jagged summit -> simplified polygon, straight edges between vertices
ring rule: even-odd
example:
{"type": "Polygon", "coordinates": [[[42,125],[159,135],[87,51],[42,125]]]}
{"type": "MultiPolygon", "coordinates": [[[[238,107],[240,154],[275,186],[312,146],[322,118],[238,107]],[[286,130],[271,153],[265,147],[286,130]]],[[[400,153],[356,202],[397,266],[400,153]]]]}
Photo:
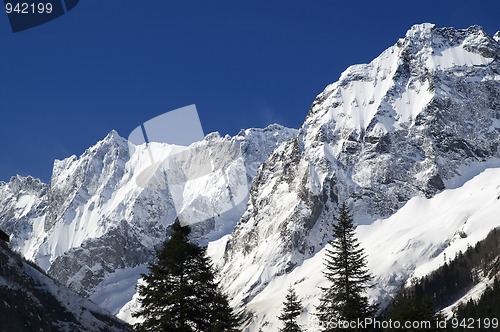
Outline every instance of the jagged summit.
{"type": "Polygon", "coordinates": [[[462,30],[451,28],[436,28],[434,24],[426,23],[414,26],[406,33],[406,37],[401,39],[393,46],[384,51],[381,55],[368,64],[353,65],[343,72],[337,82],[330,85],[317,97],[311,109],[312,113],[325,108],[324,103],[329,101],[332,107],[342,106],[340,116],[331,115],[336,117],[336,130],[347,127],[354,129],[360,134],[368,129],[386,132],[393,126],[403,122],[414,120],[426,103],[436,91],[435,84],[440,72],[468,69],[469,72],[477,67],[488,65],[500,56],[500,49],[497,43],[485,33],[481,27],[475,26],[462,30]],[[418,101],[421,105],[412,104],[413,98],[411,91],[429,91],[425,96],[421,94],[418,101]],[[398,99],[407,104],[411,107],[397,107],[391,102],[398,99]],[[378,124],[374,123],[381,112],[387,114],[378,124]]]}
{"type": "Polygon", "coordinates": [[[436,28],[435,24],[431,23],[423,23],[419,24],[415,24],[406,32],[405,36],[408,38],[417,38],[421,39],[423,38],[430,37],[432,30],[436,28]]]}
{"type": "Polygon", "coordinates": [[[473,25],[465,29],[459,29],[452,27],[446,27],[438,28],[435,24],[431,23],[421,23],[413,25],[406,33],[405,38],[424,41],[425,40],[432,42],[432,38],[436,36],[436,32],[440,34],[444,32],[449,32],[452,34],[448,36],[450,37],[457,34],[467,34],[465,35],[473,34],[477,34],[485,36],[489,36],[482,27],[478,25],[473,25]]]}
{"type": "Polygon", "coordinates": [[[289,131],[295,131],[295,129],[291,129],[287,128],[280,124],[275,123],[271,123],[273,124],[270,124],[264,128],[252,128],[244,129],[240,130],[237,136],[244,136],[249,134],[253,132],[272,132],[276,134],[277,134],[276,131],[288,130],[289,131]]]}
{"type": "Polygon", "coordinates": [[[116,130],[112,129],[107,135],[106,138],[111,137],[109,138],[113,138],[115,139],[119,137],[120,139],[121,137],[116,130]]]}
{"type": "Polygon", "coordinates": [[[40,179],[32,177],[31,175],[25,176],[19,175],[15,175],[10,178],[8,182],[3,182],[4,184],[8,183],[11,186],[30,186],[37,187],[43,185],[43,183],[40,179]]]}
{"type": "Polygon", "coordinates": [[[128,144],[128,143],[127,139],[119,135],[117,131],[113,129],[101,140],[95,145],[104,144],[114,144],[123,148],[128,144]]]}
{"type": "Polygon", "coordinates": [[[123,148],[128,144],[128,140],[125,138],[119,135],[117,131],[113,129],[101,140],[95,145],[99,145],[99,143],[104,144],[114,144],[123,148]]]}

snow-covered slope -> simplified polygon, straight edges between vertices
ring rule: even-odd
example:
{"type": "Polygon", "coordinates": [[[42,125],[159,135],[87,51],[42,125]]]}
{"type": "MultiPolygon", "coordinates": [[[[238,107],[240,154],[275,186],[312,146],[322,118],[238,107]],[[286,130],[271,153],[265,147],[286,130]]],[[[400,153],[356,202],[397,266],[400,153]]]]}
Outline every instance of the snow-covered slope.
{"type": "MultiPolygon", "coordinates": [[[[417,196],[411,199],[399,210],[388,218],[379,219],[368,225],[362,225],[357,228],[357,235],[368,255],[368,266],[375,276],[374,282],[375,286],[370,292],[371,300],[379,300],[382,306],[388,303],[402,285],[435,270],[445,262],[444,257],[453,257],[460,251],[464,252],[470,246],[485,238],[490,230],[500,226],[500,168],[488,168],[484,170],[476,165],[467,170],[469,174],[478,173],[472,179],[464,178],[464,185],[454,189],[447,189],[431,198],[417,196]]],[[[265,325],[267,331],[275,331],[280,325],[278,318],[289,284],[295,288],[305,308],[299,319],[300,324],[312,332],[318,330],[318,323],[314,314],[321,292],[319,287],[327,287],[328,283],[323,276],[325,253],[324,247],[314,256],[306,260],[290,272],[277,276],[271,280],[261,292],[246,305],[246,309],[254,313],[248,331],[257,331],[265,325]]],[[[208,252],[215,261],[220,261],[227,239],[224,238],[210,243],[208,252]]],[[[482,282],[465,295],[462,299],[477,298],[486,287],[486,282],[482,282]]],[[[130,315],[136,306],[136,302],[131,302],[120,312],[119,317],[134,322],[130,315]]],[[[254,271],[241,271],[245,278],[251,276],[254,271]]]]}
{"type": "Polygon", "coordinates": [[[67,288],[59,284],[41,272],[33,265],[26,262],[17,254],[11,251],[4,242],[0,242],[0,249],[0,311],[0,331],[109,331],[131,331],[131,328],[93,303],[67,288]]]}
{"type": "MultiPolygon", "coordinates": [[[[13,177],[8,183],[0,183],[0,226],[12,235],[12,246],[27,258],[36,262],[53,277],[83,295],[87,296],[114,313],[132,297],[135,284],[146,263],[151,260],[154,246],[165,238],[165,227],[175,220],[176,212],[169,189],[152,187],[142,188],[136,184],[136,178],[147,165],[149,159],[140,157],[147,153],[145,145],[134,147],[130,154],[128,142],[113,131],[104,139],[85,151],[80,157],[73,156],[54,163],[53,174],[49,185],[32,178],[13,177]],[[111,284],[122,293],[111,300],[107,295],[111,284]],[[127,282],[118,282],[117,276],[128,277],[127,282]]],[[[246,170],[243,179],[249,185],[259,166],[280,143],[295,135],[297,131],[277,125],[272,125],[264,129],[247,129],[232,137],[222,137],[217,133],[210,134],[202,141],[193,144],[190,148],[195,156],[197,152],[226,141],[240,148],[246,170]]],[[[232,230],[246,208],[247,197],[243,202],[226,213],[197,224],[193,226],[197,239],[202,242],[219,238],[232,230]]],[[[203,199],[188,200],[188,204],[202,206],[207,202],[220,206],[227,205],[226,198],[218,193],[226,184],[220,181],[215,174],[208,174],[204,179],[203,199]]],[[[172,145],[155,143],[148,146],[159,155],[167,156],[174,150],[172,145]]],[[[211,157],[218,161],[232,158],[214,148],[211,157]]],[[[199,188],[186,188],[185,197],[199,197],[199,188]]]]}
{"type": "MultiPolygon", "coordinates": [[[[460,250],[464,253],[469,245],[473,246],[479,241],[485,238],[491,229],[500,226],[500,168],[485,170],[459,188],[445,190],[431,198],[419,197],[412,198],[399,210],[388,218],[378,219],[370,225],[362,225],[357,228],[357,235],[368,255],[368,266],[375,276],[374,289],[370,290],[371,299],[380,299],[383,304],[390,300],[401,285],[415,277],[423,276],[436,269],[444,263],[444,257],[454,257],[460,250]]],[[[258,331],[258,327],[267,326],[266,331],[275,331],[280,325],[278,318],[289,285],[293,285],[306,308],[300,318],[300,324],[311,327],[308,331],[317,331],[314,327],[317,322],[314,314],[321,291],[318,287],[327,287],[328,283],[322,275],[325,250],[323,249],[287,274],[275,277],[264,289],[248,303],[247,309],[255,312],[249,331],[258,331]]]]}
{"type": "MultiPolygon", "coordinates": [[[[500,45],[477,25],[462,31],[451,28],[438,29],[429,23],[412,27],[405,36],[369,64],[352,66],[343,73],[338,81],[330,85],[316,98],[298,135],[281,146],[271,155],[255,178],[247,210],[231,235],[221,264],[224,285],[233,298],[233,304],[243,306],[254,301],[263,294],[271,295],[266,290],[278,277],[291,273],[309,259],[315,258],[331,237],[331,228],[338,200],[347,200],[352,207],[358,223],[368,225],[379,219],[384,219],[394,214],[413,197],[430,198],[445,189],[458,185],[468,166],[490,162],[498,166],[500,133],[500,45]]],[[[402,280],[390,279],[385,288],[389,291],[400,285],[402,280]]],[[[418,239],[427,250],[433,249],[433,239],[418,239]]],[[[401,256],[401,264],[409,266],[408,276],[416,263],[405,262],[412,257],[401,256]]],[[[439,234],[443,242],[449,241],[461,225],[450,234],[439,234]]],[[[266,315],[266,310],[256,306],[257,315],[266,315]]],[[[412,245],[412,237],[404,239],[412,245]]]]}

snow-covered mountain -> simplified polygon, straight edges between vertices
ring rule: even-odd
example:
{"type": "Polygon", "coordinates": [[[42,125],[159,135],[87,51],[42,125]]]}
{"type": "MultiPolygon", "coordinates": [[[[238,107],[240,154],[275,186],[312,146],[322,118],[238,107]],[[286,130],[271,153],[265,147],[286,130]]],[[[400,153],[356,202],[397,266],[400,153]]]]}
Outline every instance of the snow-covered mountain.
{"type": "MultiPolygon", "coordinates": [[[[324,249],[329,240],[338,202],[347,201],[355,213],[359,237],[368,254],[369,265],[376,277],[377,285],[370,293],[371,300],[384,304],[412,277],[426,274],[441,265],[445,252],[448,257],[483,238],[491,228],[499,225],[498,200],[500,193],[500,34],[490,37],[477,25],[467,29],[437,28],[430,23],[413,26],[399,41],[370,63],[349,67],[338,80],[317,96],[301,128],[297,131],[275,125],[267,128],[246,130],[234,137],[221,137],[213,133],[191,147],[193,154],[225,139],[240,146],[250,186],[249,198],[229,212],[194,225],[197,241],[209,243],[208,251],[221,271],[222,283],[234,306],[252,313],[249,331],[276,331],[278,326],[277,317],[288,286],[294,284],[306,307],[300,321],[312,331],[320,286],[326,285],[322,275],[324,249]]],[[[151,259],[151,249],[165,236],[165,226],[172,222],[176,213],[168,188],[140,188],[135,180],[148,161],[145,146],[137,146],[130,157],[126,141],[113,132],[81,156],[56,161],[50,185],[31,178],[14,177],[8,183],[0,183],[0,226],[13,235],[13,245],[25,256],[36,261],[57,279],[127,320],[136,304],[132,298],[138,275],[145,271],[144,264],[151,259]]],[[[206,177],[202,194],[198,188],[184,193],[188,201],[200,206],[229,204],[216,175],[206,177]]],[[[172,145],[151,144],[152,151],[166,156],[172,153],[172,145]]],[[[222,152],[214,157],[231,164],[229,157],[222,152]]]]}
{"type": "MultiPolygon", "coordinates": [[[[144,265],[151,261],[155,246],[165,239],[165,227],[173,222],[176,216],[175,208],[168,188],[142,188],[136,184],[136,178],[148,161],[141,157],[146,152],[146,145],[138,146],[130,154],[128,142],[113,131],[108,136],[86,151],[79,157],[74,156],[55,162],[50,185],[29,177],[14,177],[8,182],[0,184],[0,226],[12,235],[12,246],[27,258],[34,261],[60,282],[115,313],[131,298],[135,291],[134,287],[141,273],[146,272],[144,265]]],[[[272,125],[264,129],[252,129],[244,130],[234,137],[221,137],[216,133],[209,134],[203,141],[193,144],[190,148],[194,153],[226,141],[238,146],[244,159],[247,177],[243,176],[249,185],[258,168],[276,147],[296,134],[297,130],[285,128],[279,125],[272,125]]],[[[203,242],[216,239],[230,232],[245,210],[246,200],[226,213],[193,226],[198,241],[203,242]]],[[[206,188],[204,199],[189,203],[202,205],[209,201],[217,206],[227,204],[217,190],[225,185],[213,173],[204,177],[206,188]]],[[[175,147],[167,144],[153,143],[147,148],[162,156],[168,156],[175,147]]],[[[211,155],[214,160],[231,158],[215,148],[211,155]]],[[[188,189],[184,192],[186,197],[200,196],[188,189]]]]}
{"type": "Polygon", "coordinates": [[[36,266],[25,261],[19,254],[12,252],[4,242],[0,240],[0,299],[0,331],[8,332],[13,331],[112,331],[120,332],[133,330],[130,327],[93,303],[67,288],[56,282],[42,272],[36,266]]]}
{"type": "MultiPolygon", "coordinates": [[[[384,224],[412,199],[430,199],[444,190],[461,187],[467,174],[471,178],[488,165],[498,167],[500,132],[500,44],[477,26],[462,30],[448,28],[440,29],[431,24],[413,26],[405,36],[369,64],[351,66],[343,73],[338,81],[330,85],[316,98],[298,135],[279,147],[264,164],[254,181],[247,210],[231,235],[221,265],[224,285],[234,299],[233,305],[245,305],[255,311],[253,331],[267,323],[271,331],[277,312],[268,309],[278,304],[265,305],[261,300],[279,293],[268,290],[276,282],[283,286],[320,275],[321,259],[317,259],[313,270],[287,282],[275,281],[303,267],[308,260],[317,258],[331,236],[331,228],[338,200],[347,200],[355,213],[355,220],[366,227],[384,224]]],[[[416,237],[420,234],[428,234],[425,211],[414,210],[405,221],[409,228],[397,233],[399,243],[418,249],[419,259],[413,262],[411,251],[385,251],[380,248],[387,244],[387,237],[378,236],[372,245],[365,244],[372,262],[377,261],[378,295],[391,296],[415,269],[444,251],[467,217],[439,233],[437,244],[434,237],[416,237]],[[380,259],[389,264],[379,264],[380,259]]]]}

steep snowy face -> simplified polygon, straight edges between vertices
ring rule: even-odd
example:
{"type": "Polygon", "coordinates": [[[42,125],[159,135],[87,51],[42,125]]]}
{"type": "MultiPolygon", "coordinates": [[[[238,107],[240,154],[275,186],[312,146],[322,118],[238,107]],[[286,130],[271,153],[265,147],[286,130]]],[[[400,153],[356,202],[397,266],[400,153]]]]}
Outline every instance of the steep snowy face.
{"type": "MultiPolygon", "coordinates": [[[[37,262],[45,270],[59,281],[84,295],[97,299],[108,300],[99,293],[107,290],[98,285],[117,271],[127,270],[131,279],[136,278],[122,292],[132,296],[136,280],[143,271],[140,267],[151,260],[154,246],[165,239],[165,229],[175,218],[177,213],[168,187],[137,187],[136,179],[150,159],[142,157],[148,152],[145,145],[131,147],[135,150],[130,154],[128,142],[113,131],[109,135],[78,157],[74,156],[54,163],[53,174],[49,185],[32,178],[13,177],[8,183],[0,183],[0,226],[12,236],[12,246],[26,257],[37,262]]],[[[229,142],[239,148],[244,160],[243,179],[247,187],[261,164],[279,144],[297,134],[297,130],[289,129],[276,124],[263,129],[248,129],[233,137],[221,137],[216,133],[208,135],[203,141],[195,143],[189,148],[195,161],[197,154],[209,149],[213,160],[231,164],[230,156],[215,148],[222,142],[229,142]]],[[[230,232],[245,210],[247,197],[228,213],[193,225],[196,240],[203,242],[218,238],[230,232]]],[[[201,209],[207,203],[219,206],[229,205],[220,191],[225,185],[215,173],[205,177],[201,194],[198,187],[185,187],[184,194],[187,203],[201,209]]],[[[167,157],[175,150],[173,146],[165,144],[153,144],[149,148],[159,155],[167,157]]],[[[114,311],[119,310],[119,302],[113,302],[108,309],[114,311]]],[[[163,177],[163,173],[159,172],[154,176],[163,177]]],[[[126,302],[131,298],[121,300],[126,302]]]]}
{"type": "Polygon", "coordinates": [[[438,29],[432,23],[413,26],[403,38],[370,63],[350,67],[343,73],[338,81],[330,85],[316,98],[298,135],[279,147],[264,164],[254,179],[248,208],[228,242],[222,268],[226,287],[234,297],[234,305],[250,302],[275,276],[287,273],[320,250],[330,238],[331,226],[338,200],[348,200],[352,206],[357,222],[369,224],[379,217],[388,217],[414,196],[431,197],[444,189],[455,186],[454,180],[461,174],[461,166],[500,157],[498,146],[500,134],[500,44],[477,26],[462,30],[448,28],[438,29]]]}
{"type": "MultiPolygon", "coordinates": [[[[74,247],[79,247],[87,238],[99,237],[115,226],[124,216],[120,214],[113,200],[113,196],[122,183],[119,183],[131,175],[126,174],[125,164],[128,158],[128,151],[126,142],[113,131],[105,138],[94,146],[88,149],[78,158],[74,156],[61,161],[55,161],[47,201],[48,205],[43,227],[44,232],[47,239],[42,246],[38,248],[38,253],[34,258],[38,260],[48,257],[47,263],[74,247]]],[[[48,265],[42,265],[45,269],[48,265]]]]}
{"type": "Polygon", "coordinates": [[[46,209],[46,197],[48,186],[36,178],[16,176],[11,178],[9,182],[0,182],[0,221],[3,221],[2,227],[11,237],[11,244],[15,247],[20,247],[29,240],[33,230],[33,219],[44,213],[46,209]]]}

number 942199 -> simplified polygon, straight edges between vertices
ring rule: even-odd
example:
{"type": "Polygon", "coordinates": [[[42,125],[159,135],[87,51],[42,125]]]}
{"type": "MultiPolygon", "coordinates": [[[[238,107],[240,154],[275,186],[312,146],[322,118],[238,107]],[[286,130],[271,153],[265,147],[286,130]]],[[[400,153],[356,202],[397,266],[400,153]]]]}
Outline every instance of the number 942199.
{"type": "Polygon", "coordinates": [[[16,4],[8,3],[5,4],[6,13],[9,14],[13,13],[20,14],[45,14],[43,13],[50,14],[53,9],[52,3],[48,2],[46,3],[14,3],[16,4]]]}
{"type": "Polygon", "coordinates": [[[451,321],[452,328],[455,329],[459,328],[466,329],[480,330],[481,329],[492,329],[497,330],[499,326],[499,319],[495,317],[496,318],[465,318],[461,319],[453,318],[451,321]]]}

